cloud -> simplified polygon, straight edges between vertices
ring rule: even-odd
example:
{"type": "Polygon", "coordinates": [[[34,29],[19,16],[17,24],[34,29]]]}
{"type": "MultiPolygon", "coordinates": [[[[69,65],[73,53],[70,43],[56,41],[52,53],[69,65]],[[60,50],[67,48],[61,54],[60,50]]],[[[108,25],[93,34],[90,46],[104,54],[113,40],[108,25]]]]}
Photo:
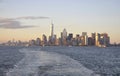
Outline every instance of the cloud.
{"type": "Polygon", "coordinates": [[[27,28],[34,27],[30,25],[28,26],[23,25],[18,21],[11,19],[6,19],[8,18],[4,19],[0,19],[0,28],[11,29],[16,29],[27,28]]]}
{"type": "Polygon", "coordinates": [[[13,20],[15,19],[9,18],[4,18],[0,17],[0,23],[11,22],[13,20]]]}
{"type": "Polygon", "coordinates": [[[49,17],[45,17],[41,16],[37,17],[33,16],[28,16],[24,17],[19,17],[15,19],[51,19],[49,17]]]}
{"type": "Polygon", "coordinates": [[[21,19],[27,19],[25,20],[30,19],[32,20],[37,19],[51,19],[49,17],[39,16],[38,17],[32,16],[26,16],[24,17],[11,18],[4,18],[0,17],[0,28],[11,29],[17,29],[26,28],[35,27],[31,25],[27,26],[29,25],[22,25],[20,21],[18,20],[21,19]]]}

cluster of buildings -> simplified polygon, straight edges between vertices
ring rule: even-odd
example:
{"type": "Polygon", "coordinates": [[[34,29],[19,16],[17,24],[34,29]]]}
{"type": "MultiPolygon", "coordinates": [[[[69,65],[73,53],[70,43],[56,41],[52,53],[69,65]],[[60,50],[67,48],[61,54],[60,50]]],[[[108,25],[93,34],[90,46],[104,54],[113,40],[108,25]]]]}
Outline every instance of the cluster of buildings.
{"type": "Polygon", "coordinates": [[[57,35],[54,34],[54,26],[52,22],[51,26],[50,31],[50,36],[48,37],[44,34],[43,33],[42,38],[38,38],[30,40],[28,41],[30,42],[23,42],[19,40],[20,41],[15,41],[14,39],[7,42],[8,43],[4,43],[1,45],[14,46],[92,46],[105,47],[110,45],[110,38],[107,33],[91,33],[91,37],[88,37],[87,32],[82,32],[81,36],[80,34],[76,34],[75,38],[74,36],[73,38],[73,33],[68,33],[66,29],[62,29],[64,30],[60,33],[60,37],[58,38],[57,39],[57,35]]]}
{"type": "Polygon", "coordinates": [[[26,42],[19,41],[21,40],[16,41],[14,39],[10,40],[8,42],[0,44],[3,46],[29,46],[29,44],[26,40],[26,42]]]}
{"type": "Polygon", "coordinates": [[[47,38],[48,37],[44,34],[43,33],[41,40],[40,38],[36,38],[36,40],[32,39],[33,40],[29,40],[29,46],[94,46],[105,47],[110,45],[110,38],[107,33],[92,33],[90,38],[89,36],[88,38],[87,32],[82,32],[81,36],[80,34],[76,34],[75,38],[74,36],[73,38],[73,33],[67,33],[67,30],[65,29],[64,28],[62,32],[61,33],[61,34],[59,38],[56,37],[58,36],[54,34],[54,26],[52,22],[51,27],[51,35],[47,38]]]}

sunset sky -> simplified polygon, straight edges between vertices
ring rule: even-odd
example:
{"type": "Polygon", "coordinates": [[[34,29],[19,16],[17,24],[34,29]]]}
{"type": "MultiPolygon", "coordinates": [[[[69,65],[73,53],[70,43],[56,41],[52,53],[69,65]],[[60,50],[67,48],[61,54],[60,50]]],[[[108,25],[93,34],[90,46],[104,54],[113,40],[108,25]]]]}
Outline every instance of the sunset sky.
{"type": "Polygon", "coordinates": [[[89,37],[90,35],[91,37],[91,33],[95,32],[102,33],[108,33],[110,37],[111,41],[111,43],[118,42],[116,43],[120,43],[120,0],[0,0],[0,43],[5,42],[14,38],[16,40],[18,40],[27,41],[31,39],[35,39],[42,36],[42,34],[50,35],[50,28],[51,20],[53,21],[54,25],[54,33],[57,34],[58,38],[60,36],[60,32],[63,31],[64,28],[66,28],[68,33],[79,34],[81,35],[82,32],[87,32],[89,37]]]}

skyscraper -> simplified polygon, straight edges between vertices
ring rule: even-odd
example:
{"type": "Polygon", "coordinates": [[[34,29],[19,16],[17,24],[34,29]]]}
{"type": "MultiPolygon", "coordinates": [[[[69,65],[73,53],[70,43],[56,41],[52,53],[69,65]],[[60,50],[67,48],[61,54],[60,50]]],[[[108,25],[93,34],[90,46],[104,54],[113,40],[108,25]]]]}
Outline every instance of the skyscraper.
{"type": "Polygon", "coordinates": [[[81,36],[82,45],[88,45],[88,39],[87,32],[82,32],[82,38],[81,36]]]}
{"type": "Polygon", "coordinates": [[[63,36],[61,37],[66,38],[67,38],[67,32],[65,28],[63,31],[63,36]]]}
{"type": "Polygon", "coordinates": [[[92,45],[95,45],[95,42],[96,34],[94,33],[91,34],[92,40],[92,45]]]}
{"type": "Polygon", "coordinates": [[[56,39],[56,35],[54,33],[54,25],[52,21],[51,20],[51,25],[50,30],[51,34],[49,38],[49,45],[55,45],[56,39]]]}
{"type": "Polygon", "coordinates": [[[40,38],[37,38],[35,43],[38,47],[39,46],[41,45],[41,41],[40,38]]]}
{"type": "Polygon", "coordinates": [[[62,33],[61,31],[61,39],[62,45],[67,45],[67,32],[65,28],[62,33]]]}
{"type": "Polygon", "coordinates": [[[80,43],[81,39],[80,40],[80,35],[78,34],[76,34],[75,40],[77,47],[80,43]]]}
{"type": "Polygon", "coordinates": [[[69,33],[67,40],[68,44],[68,45],[72,45],[73,35],[73,33],[69,33]]]}
{"type": "Polygon", "coordinates": [[[95,33],[95,45],[98,46],[100,45],[100,34],[99,33],[95,33]]]}
{"type": "Polygon", "coordinates": [[[103,46],[109,46],[110,42],[110,38],[107,33],[102,33],[100,37],[100,45],[103,46]]]}
{"type": "Polygon", "coordinates": [[[42,46],[47,45],[47,37],[44,33],[42,36],[42,46]]]}
{"type": "Polygon", "coordinates": [[[52,21],[51,22],[51,26],[50,30],[51,34],[51,38],[53,41],[54,37],[54,25],[52,21]]]}

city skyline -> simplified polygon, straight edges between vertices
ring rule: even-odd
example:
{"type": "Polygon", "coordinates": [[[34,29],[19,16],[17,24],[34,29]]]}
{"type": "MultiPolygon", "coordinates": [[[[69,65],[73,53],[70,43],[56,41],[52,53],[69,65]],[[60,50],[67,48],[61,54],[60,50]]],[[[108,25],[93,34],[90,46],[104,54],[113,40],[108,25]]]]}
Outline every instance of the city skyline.
{"type": "Polygon", "coordinates": [[[47,35],[47,38],[50,34],[50,29],[51,19],[53,20],[54,28],[54,33],[57,34],[58,37],[60,37],[60,33],[65,27],[67,30],[67,32],[72,33],[75,35],[77,34],[81,34],[81,32],[87,32],[89,37],[90,35],[91,37],[91,33],[97,32],[102,33],[108,33],[111,39],[110,40],[111,43],[117,42],[115,43],[120,43],[120,30],[119,32],[120,24],[120,1],[118,0],[105,0],[107,1],[102,0],[98,1],[94,0],[89,1],[89,0],[84,1],[80,0],[69,0],[63,1],[65,0],[58,1],[54,0],[48,1],[50,0],[35,0],[37,1],[29,0],[19,0],[21,1],[15,0],[10,0],[12,1],[6,0],[1,0],[0,3],[1,4],[0,7],[1,10],[0,15],[0,43],[5,42],[12,39],[26,41],[32,39],[34,39],[38,37],[42,37],[42,33],[43,34],[47,35]]]}
{"type": "Polygon", "coordinates": [[[2,45],[9,46],[92,46],[105,47],[115,45],[117,44],[111,44],[110,41],[110,36],[106,33],[91,33],[91,36],[89,36],[88,37],[87,32],[82,32],[81,36],[80,34],[76,34],[75,38],[73,35],[75,34],[71,33],[68,33],[66,29],[64,28],[62,32],[60,34],[62,35],[59,37],[58,38],[56,34],[54,34],[54,25],[55,24],[51,23],[51,29],[50,27],[51,31],[51,35],[48,37],[44,34],[43,33],[42,38],[38,37],[36,39],[32,39],[28,41],[24,42],[19,40],[18,41],[14,40],[16,39],[10,40],[7,42],[2,44],[2,45]]]}

